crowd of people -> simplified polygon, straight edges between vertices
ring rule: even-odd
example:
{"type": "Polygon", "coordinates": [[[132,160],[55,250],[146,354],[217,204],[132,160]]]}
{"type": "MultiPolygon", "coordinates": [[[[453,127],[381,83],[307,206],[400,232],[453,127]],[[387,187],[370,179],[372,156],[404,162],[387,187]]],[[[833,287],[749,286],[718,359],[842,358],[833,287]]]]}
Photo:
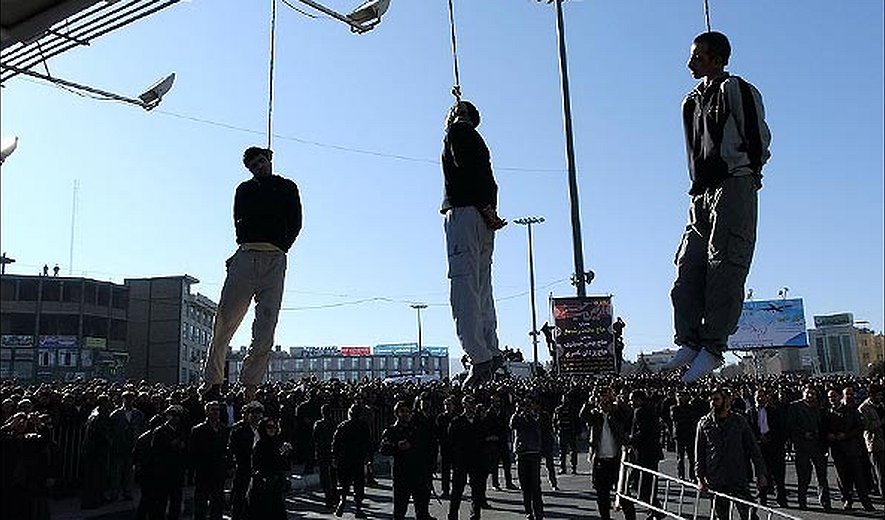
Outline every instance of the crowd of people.
{"type": "MultiPolygon", "coordinates": [[[[223,388],[221,400],[202,400],[196,386],[94,381],[23,386],[11,381],[0,382],[0,446],[3,458],[2,492],[2,518],[48,518],[50,501],[64,486],[62,431],[78,431],[79,464],[73,477],[83,508],[94,508],[111,501],[133,499],[133,486],[139,486],[138,519],[179,518],[184,486],[194,485],[194,519],[219,519],[227,509],[235,520],[286,518],[285,498],[292,469],[320,475],[322,497],[330,514],[341,516],[352,506],[355,517],[365,517],[365,489],[378,455],[392,459],[394,519],[404,518],[411,499],[417,520],[430,520],[429,501],[434,494],[449,501],[449,520],[456,520],[468,485],[472,520],[491,506],[486,487],[521,489],[526,518],[543,519],[542,467],[555,490],[558,473],[577,472],[578,456],[589,456],[592,487],[600,517],[612,518],[614,488],[622,454],[639,466],[656,469],[666,450],[676,453],[678,477],[694,481],[698,487],[781,507],[808,508],[807,491],[815,473],[819,506],[828,511],[834,506],[828,483],[828,456],[834,461],[842,507],[872,509],[871,495],[882,495],[885,409],[882,378],[785,376],[685,383],[674,377],[651,376],[564,378],[546,375],[528,379],[501,378],[470,388],[450,380],[392,385],[378,380],[346,381],[309,379],[263,384],[250,402],[240,385],[223,388]],[[786,453],[791,453],[799,481],[796,495],[789,498],[785,484],[786,453]]],[[[635,476],[640,500],[657,504],[656,488],[635,476]]],[[[635,519],[635,507],[622,500],[624,518],[635,519]]]]}

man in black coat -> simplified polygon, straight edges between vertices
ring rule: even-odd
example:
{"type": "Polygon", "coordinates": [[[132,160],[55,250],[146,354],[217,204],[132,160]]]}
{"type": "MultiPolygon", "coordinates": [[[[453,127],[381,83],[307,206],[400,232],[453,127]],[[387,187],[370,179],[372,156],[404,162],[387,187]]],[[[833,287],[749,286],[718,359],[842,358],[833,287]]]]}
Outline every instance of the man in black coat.
{"type": "Polygon", "coordinates": [[[382,432],[380,447],[381,454],[393,457],[393,520],[404,520],[410,498],[413,498],[417,520],[427,520],[431,518],[429,511],[430,489],[427,482],[427,477],[432,471],[431,455],[433,450],[432,439],[429,430],[414,422],[411,408],[406,401],[399,401],[394,408],[396,422],[382,432]]]}
{"type": "Polygon", "coordinates": [[[786,442],[788,433],[785,422],[786,416],[786,409],[773,400],[767,389],[761,388],[756,391],[755,398],[755,405],[746,411],[747,421],[759,444],[763,459],[768,472],[767,485],[760,490],[759,498],[762,505],[767,505],[768,495],[774,490],[779,507],[787,507],[785,484],[786,456],[786,442]]]}
{"type": "Polygon", "coordinates": [[[235,423],[230,433],[228,444],[228,454],[232,459],[235,466],[232,493],[232,520],[245,520],[246,498],[252,470],[252,451],[258,437],[257,428],[263,416],[263,405],[256,401],[252,401],[243,407],[244,418],[235,423]]]}
{"type": "Polygon", "coordinates": [[[315,458],[319,472],[320,483],[323,491],[325,505],[329,510],[333,510],[337,503],[336,481],[333,463],[332,444],[333,437],[337,424],[330,418],[331,408],[330,404],[323,404],[320,409],[320,419],[315,422],[313,426],[312,439],[315,452],[315,458]]]}
{"type": "Polygon", "coordinates": [[[342,422],[336,429],[333,437],[332,446],[335,468],[339,484],[338,489],[339,501],[335,511],[336,516],[342,516],[345,508],[347,495],[352,484],[354,490],[355,511],[353,515],[357,518],[365,518],[365,513],[362,508],[362,504],[365,493],[365,464],[372,450],[371,441],[371,433],[368,425],[362,417],[362,405],[353,403],[348,410],[348,419],[342,422]]]}
{"type": "Polygon", "coordinates": [[[144,414],[134,406],[135,393],[129,390],[122,392],[122,404],[110,414],[111,447],[110,452],[111,478],[111,495],[115,498],[121,495],[126,500],[131,500],[132,472],[133,461],[132,453],[136,439],[140,436],[146,427],[144,414]]]}
{"type": "Polygon", "coordinates": [[[449,435],[449,426],[452,419],[458,415],[458,403],[454,396],[449,396],[444,401],[444,411],[437,416],[435,426],[440,456],[440,474],[442,493],[442,498],[449,498],[451,490],[452,462],[452,454],[451,439],[449,435]]]}
{"type": "Polygon", "coordinates": [[[452,457],[453,471],[452,490],[448,515],[448,520],[457,520],[464,489],[469,477],[471,492],[471,511],[470,520],[480,520],[482,507],[486,500],[486,482],[488,475],[488,466],[484,457],[484,450],[483,445],[488,434],[483,418],[478,415],[475,398],[471,395],[465,395],[462,399],[462,406],[463,412],[452,420],[449,427],[449,435],[452,445],[452,457]]]}
{"type": "Polygon", "coordinates": [[[688,458],[688,480],[694,482],[695,478],[695,457],[694,448],[697,424],[702,414],[698,413],[697,408],[691,403],[688,391],[680,390],[677,396],[677,402],[669,408],[669,414],[674,431],[677,466],[677,474],[680,479],[686,479],[685,464],[685,459],[688,458]]]}
{"type": "MultiPolygon", "coordinates": [[[[658,470],[659,463],[663,458],[663,452],[660,442],[662,429],[660,417],[643,390],[633,390],[630,395],[630,405],[633,410],[631,427],[628,439],[628,446],[635,464],[654,471],[658,470]]],[[[657,497],[657,491],[656,480],[649,473],[642,473],[638,480],[639,499],[660,507],[657,497]]],[[[635,509],[632,502],[625,500],[622,504],[626,520],[636,520],[635,509]]],[[[651,517],[661,518],[660,514],[652,512],[651,517]]],[[[631,483],[637,483],[634,479],[631,483]]]]}
{"type": "Polygon", "coordinates": [[[226,463],[226,451],[228,436],[227,428],[223,425],[220,418],[221,404],[217,401],[209,401],[204,408],[206,417],[205,421],[193,427],[190,434],[190,458],[194,473],[195,488],[194,493],[194,520],[205,520],[208,512],[208,520],[221,520],[223,511],[224,493],[224,486],[227,468],[226,463]]]}
{"type": "Polygon", "coordinates": [[[157,462],[155,469],[156,487],[157,494],[150,503],[148,509],[148,518],[152,520],[164,518],[171,520],[177,520],[180,516],[182,501],[182,491],[187,461],[186,436],[181,429],[181,420],[185,412],[183,407],[179,405],[171,405],[164,412],[166,420],[153,430],[151,444],[149,450],[149,457],[157,462]]]}

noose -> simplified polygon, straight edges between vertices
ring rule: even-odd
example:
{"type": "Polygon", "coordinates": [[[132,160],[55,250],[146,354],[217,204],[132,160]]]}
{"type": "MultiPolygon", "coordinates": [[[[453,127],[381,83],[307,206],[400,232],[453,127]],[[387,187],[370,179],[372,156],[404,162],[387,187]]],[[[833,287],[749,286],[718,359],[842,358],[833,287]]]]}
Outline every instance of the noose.
{"type": "Polygon", "coordinates": [[[710,12],[709,9],[709,2],[708,0],[704,0],[704,8],[706,27],[707,32],[711,32],[710,12]]]}
{"type": "Polygon", "coordinates": [[[456,101],[460,102],[461,98],[459,67],[457,49],[457,44],[453,0],[448,0],[448,9],[451,33],[451,40],[453,61],[454,77],[454,84],[451,92],[455,96],[456,101]]]}
{"type": "Polygon", "coordinates": [[[273,126],[272,126],[273,110],[274,77],[275,59],[275,40],[276,18],[276,0],[270,0],[271,4],[270,37],[269,66],[268,89],[267,129],[267,146],[272,151],[273,126]]]}

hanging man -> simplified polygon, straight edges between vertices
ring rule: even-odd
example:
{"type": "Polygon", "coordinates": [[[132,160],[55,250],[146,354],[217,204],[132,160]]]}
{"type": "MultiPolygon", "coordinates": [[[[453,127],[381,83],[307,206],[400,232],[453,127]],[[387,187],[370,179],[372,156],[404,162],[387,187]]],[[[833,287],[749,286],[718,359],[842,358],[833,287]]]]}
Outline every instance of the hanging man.
{"type": "Polygon", "coordinates": [[[761,188],[762,168],[769,158],[770,133],[765,121],[761,96],[757,89],[742,79],[725,71],[732,50],[726,36],[717,32],[707,32],[695,37],[688,65],[693,77],[702,80],[686,97],[682,105],[691,186],[688,222],[676,257],[677,277],[671,293],[674,311],[675,343],[682,347],[667,368],[672,369],[690,365],[682,380],[690,383],[709,373],[721,364],[728,337],[735,331],[744,300],[744,284],[748,274],[755,246],[757,215],[757,191],[761,188]]]}
{"type": "Polygon", "coordinates": [[[273,344],[274,333],[282,300],[287,259],[286,254],[293,244],[302,227],[302,209],[298,187],[293,181],[272,173],[272,150],[250,146],[243,155],[243,163],[253,177],[239,185],[236,191],[233,211],[238,249],[226,262],[227,273],[218,306],[212,340],[204,368],[201,393],[217,399],[219,389],[224,377],[224,365],[230,342],[254,298],[256,304],[251,344],[240,374],[240,382],[246,387],[248,400],[253,397],[256,386],[263,381],[267,370],[267,360],[273,344]]]}
{"type": "Polygon", "coordinates": [[[450,110],[447,120],[442,159],[445,191],[441,211],[445,216],[444,226],[448,259],[448,276],[450,280],[450,301],[457,334],[462,348],[470,358],[471,368],[464,385],[477,385],[490,379],[496,370],[503,365],[503,356],[498,346],[496,314],[492,293],[491,276],[492,257],[494,246],[494,233],[507,223],[497,215],[497,185],[494,179],[490,161],[490,153],[481,135],[476,131],[481,119],[477,108],[469,101],[458,101],[450,110]]]}

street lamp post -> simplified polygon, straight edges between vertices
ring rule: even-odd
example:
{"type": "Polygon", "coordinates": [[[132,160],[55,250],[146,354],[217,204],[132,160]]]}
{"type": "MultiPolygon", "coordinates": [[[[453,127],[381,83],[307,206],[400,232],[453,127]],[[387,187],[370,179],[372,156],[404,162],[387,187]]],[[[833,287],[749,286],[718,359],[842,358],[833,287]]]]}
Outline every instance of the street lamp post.
{"type": "Polygon", "coordinates": [[[422,340],[422,329],[421,310],[428,308],[427,304],[412,304],[409,306],[417,311],[417,321],[418,331],[417,342],[418,348],[419,364],[421,368],[423,375],[424,369],[423,347],[422,340]]]}
{"type": "Polygon", "coordinates": [[[532,328],[531,332],[533,347],[533,371],[538,363],[538,337],[535,296],[535,284],[533,254],[533,244],[532,225],[542,223],[545,221],[543,217],[522,217],[524,218],[515,219],[514,222],[527,227],[528,243],[528,258],[529,272],[530,294],[530,301],[532,317],[532,328]]]}
{"type": "Polygon", "coordinates": [[[556,15],[556,24],[558,43],[558,51],[560,72],[566,152],[570,201],[573,246],[574,268],[573,282],[576,287],[578,297],[586,297],[586,285],[592,275],[584,272],[584,264],[581,235],[580,212],[579,207],[574,148],[567,63],[563,16],[562,11],[562,0],[554,0],[556,15]]]}

